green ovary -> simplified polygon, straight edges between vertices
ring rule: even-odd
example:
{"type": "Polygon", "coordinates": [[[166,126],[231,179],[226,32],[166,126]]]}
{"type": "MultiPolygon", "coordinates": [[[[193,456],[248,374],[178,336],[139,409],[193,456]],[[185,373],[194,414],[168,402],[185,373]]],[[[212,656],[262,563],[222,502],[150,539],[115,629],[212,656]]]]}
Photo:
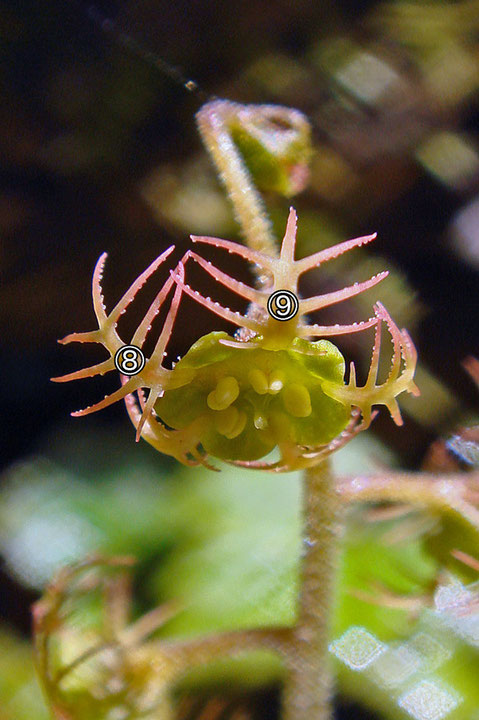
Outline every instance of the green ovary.
{"type": "Polygon", "coordinates": [[[344,385],[344,358],[333,344],[325,340],[313,343],[303,340],[295,340],[288,350],[271,351],[259,348],[249,350],[222,345],[220,339],[231,339],[226,333],[216,332],[202,337],[177,364],[172,374],[184,368],[194,372],[194,377],[187,385],[166,391],[164,395],[155,405],[156,412],[166,425],[175,429],[187,428],[201,417],[201,444],[210,455],[225,460],[256,460],[268,454],[277,446],[285,443],[310,446],[316,446],[328,443],[344,429],[349,419],[349,409],[342,404],[326,395],[322,390],[322,382],[326,381],[344,385]]]}

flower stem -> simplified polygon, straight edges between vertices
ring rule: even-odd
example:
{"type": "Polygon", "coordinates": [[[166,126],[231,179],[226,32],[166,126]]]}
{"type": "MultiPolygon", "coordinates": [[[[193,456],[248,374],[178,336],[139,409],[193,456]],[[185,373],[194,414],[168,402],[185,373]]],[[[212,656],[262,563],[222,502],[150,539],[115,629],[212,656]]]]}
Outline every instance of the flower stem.
{"type": "Polygon", "coordinates": [[[239,104],[224,100],[216,100],[204,105],[197,114],[197,124],[204,143],[214,163],[233,206],[236,218],[241,228],[247,247],[273,256],[277,255],[277,245],[270,220],[265,210],[263,201],[253,182],[249,171],[232,137],[230,126],[232,118],[236,116],[241,108],[239,104]]]}
{"type": "Polygon", "coordinates": [[[303,538],[304,548],[302,572],[299,617],[293,636],[293,640],[289,661],[289,674],[285,684],[283,704],[283,720],[330,720],[332,716],[332,697],[333,685],[328,656],[328,646],[332,611],[334,601],[338,546],[339,517],[341,501],[336,490],[329,462],[327,460],[313,468],[306,470],[303,476],[303,505],[304,527],[303,538]]]}
{"type": "MultiPolygon", "coordinates": [[[[339,516],[342,504],[336,488],[329,461],[325,460],[313,468],[306,470],[303,476],[304,508],[304,548],[299,618],[296,626],[289,636],[284,656],[288,674],[285,684],[283,707],[283,720],[332,720],[332,679],[328,659],[329,632],[334,599],[335,577],[338,543],[339,516]]],[[[204,143],[214,162],[232,203],[247,246],[276,258],[279,254],[271,224],[258,191],[231,134],[232,118],[240,116],[242,105],[218,100],[204,105],[197,114],[198,126],[204,143]]],[[[257,268],[257,284],[261,288],[265,282],[257,268]]],[[[276,108],[276,114],[280,111],[288,114],[288,108],[276,108]]]]}

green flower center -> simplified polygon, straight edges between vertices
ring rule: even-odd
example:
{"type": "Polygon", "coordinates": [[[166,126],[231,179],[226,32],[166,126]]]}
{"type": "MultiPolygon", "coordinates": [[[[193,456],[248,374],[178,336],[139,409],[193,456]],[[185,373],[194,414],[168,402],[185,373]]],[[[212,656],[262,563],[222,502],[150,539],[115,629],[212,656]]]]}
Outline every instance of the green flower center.
{"type": "Polygon", "coordinates": [[[199,440],[207,452],[221,459],[250,461],[264,457],[276,447],[288,444],[314,446],[328,443],[346,427],[350,417],[349,408],[324,393],[321,385],[325,381],[343,386],[345,361],[336,347],[327,340],[311,342],[297,338],[287,350],[271,351],[260,347],[245,349],[223,345],[220,341],[229,337],[225,332],[214,332],[201,338],[176,365],[171,375],[187,369],[195,374],[189,383],[167,391],[156,403],[155,410],[163,422],[175,429],[184,429],[194,424],[196,430],[200,418],[201,436],[199,440]]]}

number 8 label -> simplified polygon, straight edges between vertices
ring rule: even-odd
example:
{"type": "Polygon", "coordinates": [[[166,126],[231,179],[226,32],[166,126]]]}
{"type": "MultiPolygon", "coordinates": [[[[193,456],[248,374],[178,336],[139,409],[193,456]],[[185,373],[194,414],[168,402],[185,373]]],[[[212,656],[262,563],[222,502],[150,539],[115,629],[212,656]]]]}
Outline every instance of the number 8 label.
{"type": "Polygon", "coordinates": [[[125,375],[132,376],[138,374],[143,368],[145,364],[145,357],[142,351],[137,346],[131,345],[125,345],[116,352],[114,359],[115,366],[119,372],[125,375]]]}

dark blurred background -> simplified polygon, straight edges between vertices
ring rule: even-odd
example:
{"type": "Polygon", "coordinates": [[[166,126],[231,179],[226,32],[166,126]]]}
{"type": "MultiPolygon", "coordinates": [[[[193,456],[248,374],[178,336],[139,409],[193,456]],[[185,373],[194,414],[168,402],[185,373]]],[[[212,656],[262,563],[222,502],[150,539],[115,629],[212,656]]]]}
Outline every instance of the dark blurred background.
{"type": "MultiPolygon", "coordinates": [[[[398,455],[402,467],[419,468],[432,441],[471,419],[478,404],[473,384],[460,363],[479,350],[479,2],[332,2],[311,0],[229,3],[204,0],[104,2],[14,0],[0,5],[0,266],[1,468],[60,445],[60,436],[72,437],[71,466],[91,448],[88,437],[117,438],[153,463],[160,462],[150,448],[137,449],[121,405],[80,421],[68,418],[69,412],[89,404],[117,386],[115,377],[55,386],[48,379],[101,360],[97,347],[58,346],[56,340],[69,332],[93,329],[90,288],[92,269],[102,250],[110,254],[104,281],[106,302],[110,308],[139,272],[173,242],[179,258],[188,245],[189,232],[238,237],[229,206],[196,131],[194,115],[205,96],[215,95],[241,102],[278,103],[302,109],[312,122],[315,151],[309,188],[293,202],[298,210],[301,252],[378,230],[377,242],[309,281],[317,287],[334,289],[388,267],[392,272],[379,294],[398,323],[409,328],[419,350],[421,400],[404,400],[406,427],[398,431],[384,413],[375,423],[374,433],[398,455]],[[205,94],[191,93],[135,50],[124,34],[199,84],[205,94]],[[74,435],[77,422],[83,424],[82,435],[74,435]]],[[[30,604],[39,590],[11,572],[11,562],[0,569],[0,610],[6,622],[22,633],[28,633],[30,604]]],[[[195,316],[195,323],[178,321],[170,356],[182,354],[200,334],[225,325],[187,303],[182,318],[195,316]]],[[[333,321],[368,318],[372,301],[368,297],[330,315],[333,321]]],[[[371,337],[337,344],[366,368],[371,337]]],[[[272,196],[266,198],[279,234],[284,226],[289,200],[272,196]]],[[[96,449],[91,460],[96,472],[112,458],[102,458],[96,449]]],[[[214,259],[231,270],[231,258],[214,259]]]]}

